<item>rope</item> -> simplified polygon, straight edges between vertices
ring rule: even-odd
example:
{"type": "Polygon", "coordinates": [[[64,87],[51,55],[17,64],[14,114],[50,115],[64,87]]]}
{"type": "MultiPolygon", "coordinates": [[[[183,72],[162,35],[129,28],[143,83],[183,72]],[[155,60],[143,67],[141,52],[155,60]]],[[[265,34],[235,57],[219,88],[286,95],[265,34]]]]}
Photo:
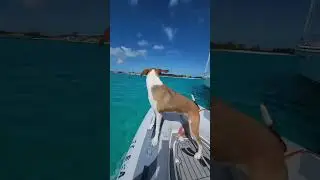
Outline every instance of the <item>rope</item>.
{"type": "Polygon", "coordinates": [[[286,159],[294,156],[298,154],[301,154],[306,153],[311,154],[317,157],[319,157],[319,155],[315,153],[308,150],[303,149],[299,149],[299,150],[294,151],[287,154],[285,156],[286,159]]]}

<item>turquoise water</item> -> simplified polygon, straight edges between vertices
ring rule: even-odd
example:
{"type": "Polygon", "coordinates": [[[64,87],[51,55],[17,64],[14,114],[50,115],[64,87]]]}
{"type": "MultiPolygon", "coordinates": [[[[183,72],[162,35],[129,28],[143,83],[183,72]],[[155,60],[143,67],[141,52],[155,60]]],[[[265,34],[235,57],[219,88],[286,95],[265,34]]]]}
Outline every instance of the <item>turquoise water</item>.
{"type": "MultiPolygon", "coordinates": [[[[109,178],[107,169],[110,164],[110,171],[114,172],[118,163],[125,152],[149,106],[145,84],[145,79],[141,77],[116,74],[109,74],[108,65],[109,49],[89,44],[77,44],[48,41],[39,41],[0,39],[0,62],[0,80],[1,84],[0,93],[0,141],[3,145],[0,149],[1,161],[0,179],[49,179],[105,179],[109,178]],[[108,126],[108,107],[111,111],[110,130],[108,126]],[[111,148],[109,153],[108,148],[109,134],[111,148]],[[109,102],[108,95],[109,89],[111,98],[109,102]],[[108,84],[110,76],[110,90],[108,84]]],[[[320,144],[316,142],[319,138],[320,116],[318,112],[320,108],[320,87],[299,76],[298,58],[293,56],[277,56],[235,53],[214,52],[211,56],[211,63],[212,93],[222,98],[240,110],[260,119],[259,108],[260,102],[264,102],[270,110],[273,118],[277,120],[277,130],[283,135],[313,150],[319,151],[320,144]]],[[[168,86],[190,98],[190,93],[195,94],[201,105],[207,106],[209,93],[202,85],[202,80],[195,80],[168,78],[162,78],[168,86]]]]}
{"type": "MultiPolygon", "coordinates": [[[[1,62],[0,71],[0,80],[1,84],[0,93],[0,141],[3,148],[0,148],[1,160],[0,179],[68,179],[109,179],[108,166],[113,173],[122,155],[126,150],[148,108],[147,95],[145,91],[145,80],[140,77],[124,75],[111,75],[110,80],[108,67],[109,59],[109,51],[107,47],[99,47],[93,44],[78,44],[52,41],[4,39],[0,39],[0,58],[1,62]],[[110,154],[108,147],[108,140],[111,144],[110,154]],[[108,100],[110,91],[112,99],[108,100]],[[111,116],[110,129],[108,121],[111,116]],[[107,111],[110,107],[111,115],[107,111]]],[[[201,80],[194,80],[162,78],[169,86],[189,97],[192,92],[199,98],[199,104],[206,106],[206,101],[200,97],[209,95],[208,89],[204,90],[201,80]]]]}
{"type": "Polygon", "coordinates": [[[108,83],[108,61],[109,53],[108,49],[89,44],[77,44],[48,41],[40,41],[5,39],[0,39],[0,80],[1,84],[0,93],[0,140],[1,144],[0,179],[12,179],[16,180],[23,179],[41,180],[50,179],[68,180],[73,179],[81,180],[102,179],[108,179],[108,165],[109,161],[108,150],[108,121],[109,115],[107,110],[109,106],[108,95],[109,88],[108,83]]]}
{"type": "Polygon", "coordinates": [[[319,111],[320,107],[320,86],[313,84],[308,80],[299,75],[299,58],[295,56],[266,55],[239,53],[213,52],[211,55],[211,69],[212,89],[213,95],[216,95],[240,110],[260,120],[260,116],[259,103],[264,102],[268,108],[273,119],[277,121],[276,128],[282,135],[312,150],[319,152],[320,148],[319,138],[320,136],[320,115],[319,111]]]}
{"type": "MultiPolygon", "coordinates": [[[[125,74],[118,74],[110,73],[110,111],[111,115],[110,120],[110,136],[110,156],[111,160],[110,165],[110,172],[115,172],[118,165],[121,165],[121,157],[126,153],[131,142],[138,128],[150,106],[148,101],[145,81],[145,77],[127,75],[125,74]]],[[[194,94],[199,104],[207,108],[209,104],[209,89],[203,86],[203,80],[193,79],[185,79],[161,77],[162,81],[169,87],[191,99],[190,94],[194,94]]]]}

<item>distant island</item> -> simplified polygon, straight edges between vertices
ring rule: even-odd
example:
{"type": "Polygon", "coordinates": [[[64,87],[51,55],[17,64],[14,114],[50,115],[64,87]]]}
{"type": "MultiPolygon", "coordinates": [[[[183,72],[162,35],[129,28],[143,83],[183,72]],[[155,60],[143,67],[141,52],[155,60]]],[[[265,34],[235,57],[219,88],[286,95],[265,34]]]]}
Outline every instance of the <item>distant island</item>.
{"type": "Polygon", "coordinates": [[[19,39],[24,39],[43,40],[51,40],[64,41],[78,43],[87,43],[103,45],[105,44],[109,44],[109,42],[105,40],[106,36],[105,34],[92,35],[82,34],[77,33],[79,32],[74,32],[67,34],[51,35],[39,32],[12,32],[0,30],[0,37],[7,37],[19,39]]]}
{"type": "Polygon", "coordinates": [[[248,46],[244,44],[239,44],[231,42],[224,43],[220,43],[210,42],[210,49],[214,51],[229,51],[248,52],[256,53],[271,54],[277,54],[288,55],[292,55],[295,53],[295,49],[291,48],[269,48],[271,49],[262,48],[261,49],[259,45],[249,46],[248,46]]]}
{"type": "MultiPolygon", "coordinates": [[[[104,34],[91,35],[85,34],[80,34],[77,32],[67,33],[69,34],[50,35],[45,33],[37,32],[12,32],[8,31],[0,30],[0,37],[7,37],[19,39],[47,40],[51,40],[64,41],[78,43],[84,43],[97,44],[101,46],[104,45],[109,44],[110,35],[109,34],[110,31],[109,28],[104,31],[104,34]]],[[[295,53],[295,49],[291,48],[270,48],[268,49],[264,48],[260,48],[260,45],[249,46],[242,44],[232,42],[222,43],[210,42],[210,49],[214,51],[226,51],[245,52],[256,53],[275,54],[292,55],[295,53]]],[[[174,75],[168,74],[168,76],[181,77],[185,77],[185,75],[174,75]]]]}
{"type": "MultiPolygon", "coordinates": [[[[195,79],[203,79],[203,77],[199,76],[184,75],[180,75],[165,73],[167,74],[162,74],[159,76],[168,77],[182,78],[195,79]]],[[[132,72],[116,71],[110,70],[110,72],[117,74],[122,74],[135,75],[139,75],[141,74],[136,72],[132,72]]]]}

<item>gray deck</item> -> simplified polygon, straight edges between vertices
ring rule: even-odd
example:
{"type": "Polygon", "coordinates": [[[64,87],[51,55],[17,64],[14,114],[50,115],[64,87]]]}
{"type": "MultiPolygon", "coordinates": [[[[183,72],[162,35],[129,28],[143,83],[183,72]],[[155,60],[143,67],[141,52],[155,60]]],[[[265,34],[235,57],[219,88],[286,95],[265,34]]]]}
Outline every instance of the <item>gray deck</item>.
{"type": "Polygon", "coordinates": [[[199,160],[197,160],[193,157],[196,151],[197,151],[196,144],[188,139],[181,141],[177,140],[176,135],[173,137],[175,141],[170,141],[173,142],[171,143],[176,142],[172,147],[176,150],[174,152],[172,148],[170,151],[172,152],[173,156],[171,156],[170,164],[173,164],[173,169],[172,167],[170,168],[171,180],[175,179],[176,180],[201,180],[199,179],[205,180],[205,179],[209,180],[210,178],[210,151],[209,147],[204,144],[206,143],[203,143],[203,156],[204,157],[199,160]]]}

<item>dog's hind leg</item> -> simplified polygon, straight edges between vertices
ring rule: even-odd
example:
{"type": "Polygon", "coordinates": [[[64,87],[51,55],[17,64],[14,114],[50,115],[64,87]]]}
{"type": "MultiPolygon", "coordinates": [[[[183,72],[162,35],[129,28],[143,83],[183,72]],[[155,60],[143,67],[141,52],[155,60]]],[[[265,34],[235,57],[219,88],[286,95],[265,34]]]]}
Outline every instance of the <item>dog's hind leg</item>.
{"type": "Polygon", "coordinates": [[[198,151],[195,153],[194,158],[196,159],[200,159],[202,156],[202,151],[203,149],[200,137],[199,136],[195,136],[195,140],[197,143],[198,147],[198,151]]]}
{"type": "Polygon", "coordinates": [[[150,125],[148,129],[151,130],[153,128],[156,118],[156,112],[157,111],[153,110],[154,114],[152,118],[151,119],[150,125]]]}
{"type": "Polygon", "coordinates": [[[152,146],[156,146],[158,144],[160,129],[161,122],[162,118],[162,114],[158,112],[156,112],[156,121],[155,134],[152,140],[152,146]]]}
{"type": "Polygon", "coordinates": [[[197,113],[198,114],[190,115],[189,116],[189,124],[191,132],[191,136],[193,137],[196,142],[198,147],[198,151],[195,153],[194,158],[196,159],[200,159],[202,156],[202,151],[203,149],[199,132],[200,119],[200,115],[197,113]]]}

